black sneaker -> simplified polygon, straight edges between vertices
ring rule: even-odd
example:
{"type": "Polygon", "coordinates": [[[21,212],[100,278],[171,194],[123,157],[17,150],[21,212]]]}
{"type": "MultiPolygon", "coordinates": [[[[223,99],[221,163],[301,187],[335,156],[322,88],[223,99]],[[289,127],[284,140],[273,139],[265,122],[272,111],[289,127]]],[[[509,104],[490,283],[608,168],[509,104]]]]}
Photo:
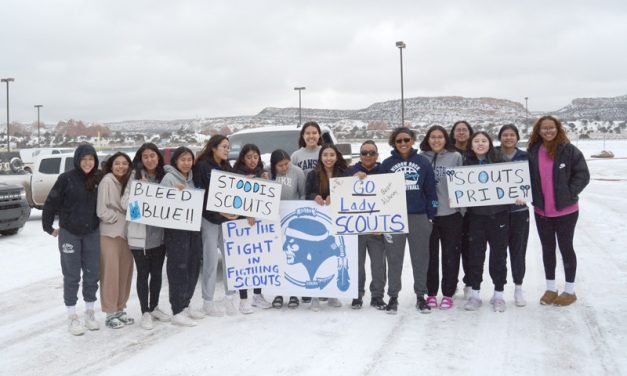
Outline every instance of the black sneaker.
{"type": "Polygon", "coordinates": [[[363,305],[363,303],[362,299],[353,299],[352,301],[351,308],[354,309],[361,309],[363,305]]]}
{"type": "Polygon", "coordinates": [[[419,310],[421,314],[422,313],[424,314],[431,313],[431,308],[426,302],[424,298],[425,297],[419,297],[417,298],[416,309],[419,310]]]}
{"type": "Polygon", "coordinates": [[[375,308],[379,310],[384,310],[386,307],[386,302],[380,297],[376,297],[371,299],[370,306],[375,308]]]}
{"type": "Polygon", "coordinates": [[[386,313],[391,314],[397,314],[398,306],[398,299],[395,297],[391,297],[388,304],[385,307],[385,309],[386,313]]]}
{"type": "Polygon", "coordinates": [[[304,303],[310,303],[312,298],[310,297],[301,297],[301,301],[304,303]]]}

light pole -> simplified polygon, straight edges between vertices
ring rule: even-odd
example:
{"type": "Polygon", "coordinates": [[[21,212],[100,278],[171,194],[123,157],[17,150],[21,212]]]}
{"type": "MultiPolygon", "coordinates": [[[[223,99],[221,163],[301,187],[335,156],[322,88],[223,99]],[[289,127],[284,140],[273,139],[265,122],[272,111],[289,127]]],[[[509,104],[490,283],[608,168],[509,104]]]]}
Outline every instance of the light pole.
{"type": "Polygon", "coordinates": [[[305,87],[295,87],[294,90],[298,91],[299,97],[299,120],[298,127],[300,127],[302,123],[302,116],[301,97],[301,92],[307,88],[305,87]]]}
{"type": "Polygon", "coordinates": [[[42,105],[38,104],[40,105],[34,105],[35,108],[37,108],[37,128],[38,140],[38,144],[41,145],[40,136],[40,108],[44,106],[42,105]]]}
{"type": "Polygon", "coordinates": [[[401,125],[403,128],[404,124],[404,98],[403,77],[403,56],[402,52],[405,47],[406,49],[406,44],[402,41],[397,41],[396,43],[396,47],[399,48],[400,54],[400,62],[401,84],[401,125]]]}
{"type": "Polygon", "coordinates": [[[6,87],[7,95],[6,94],[7,102],[7,151],[10,152],[10,138],[9,133],[10,129],[9,120],[10,119],[9,114],[9,83],[14,81],[14,78],[2,78],[1,80],[0,78],[0,82],[4,82],[6,83],[6,87]]]}
{"type": "Polygon", "coordinates": [[[528,106],[528,97],[523,98],[525,99],[525,103],[526,117],[527,122],[528,120],[529,115],[528,106]]]}

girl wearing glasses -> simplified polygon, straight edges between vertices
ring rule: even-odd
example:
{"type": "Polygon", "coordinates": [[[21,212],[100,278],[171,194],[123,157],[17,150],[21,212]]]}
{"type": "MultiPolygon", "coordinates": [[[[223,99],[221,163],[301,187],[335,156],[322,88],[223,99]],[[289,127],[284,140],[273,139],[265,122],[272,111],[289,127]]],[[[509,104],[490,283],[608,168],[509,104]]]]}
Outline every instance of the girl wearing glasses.
{"type": "Polygon", "coordinates": [[[389,139],[389,143],[393,148],[390,156],[382,162],[381,170],[385,173],[404,173],[408,216],[409,233],[392,235],[387,238],[391,242],[386,253],[388,265],[388,294],[390,299],[385,309],[387,313],[396,314],[398,307],[398,294],[401,288],[401,277],[405,245],[408,240],[414,280],[414,291],[417,296],[416,308],[422,313],[430,313],[430,308],[424,298],[427,293],[426,283],[429,260],[429,239],[432,229],[432,220],[436,217],[438,203],[434,173],[430,163],[425,157],[419,155],[412,145],[416,142],[415,132],[405,127],[394,129],[389,139]]]}
{"type": "Polygon", "coordinates": [[[542,244],[543,258],[547,289],[540,300],[541,304],[563,306],[570,305],[577,299],[574,288],[577,260],[573,245],[574,232],[578,217],[578,196],[589,183],[590,175],[582,152],[569,142],[561,122],[553,116],[544,116],[537,120],[529,140],[529,160],[533,199],[537,229],[542,244]],[[558,296],[555,280],[556,258],[556,237],[563,260],[565,275],[565,285],[564,292],[558,296]]]}

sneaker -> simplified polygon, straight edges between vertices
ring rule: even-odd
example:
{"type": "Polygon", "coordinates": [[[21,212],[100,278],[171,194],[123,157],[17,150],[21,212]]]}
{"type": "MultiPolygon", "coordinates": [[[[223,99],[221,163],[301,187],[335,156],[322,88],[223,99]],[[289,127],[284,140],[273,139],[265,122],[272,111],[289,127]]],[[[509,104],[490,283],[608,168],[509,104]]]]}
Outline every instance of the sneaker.
{"type": "Polygon", "coordinates": [[[340,300],[336,298],[328,298],[328,305],[332,307],[338,308],[342,306],[342,304],[340,300]]]}
{"type": "Polygon", "coordinates": [[[273,301],[272,303],[272,307],[275,308],[279,309],[282,308],[283,304],[283,297],[281,296],[276,296],[273,301]]]}
{"type": "Polygon", "coordinates": [[[558,296],[558,292],[556,291],[555,291],[546,290],[542,297],[541,296],[540,303],[542,305],[552,305],[558,296]]]}
{"type": "Polygon", "coordinates": [[[320,300],[318,301],[324,302],[328,300],[330,298],[322,297],[318,299],[320,300]]]}
{"type": "Polygon", "coordinates": [[[493,298],[491,301],[491,303],[493,307],[493,311],[496,312],[504,312],[506,309],[506,304],[504,300],[502,299],[493,298]]]}
{"type": "Polygon", "coordinates": [[[427,305],[431,308],[436,308],[438,307],[437,298],[436,296],[428,296],[426,300],[427,305]]]}
{"type": "Polygon", "coordinates": [[[143,329],[148,330],[152,330],[154,327],[153,323],[152,316],[149,312],[145,312],[142,316],[140,323],[140,325],[143,329]]]}
{"type": "Polygon", "coordinates": [[[310,309],[315,312],[321,311],[320,310],[320,303],[318,298],[312,298],[311,301],[310,309]]]}
{"type": "Polygon", "coordinates": [[[571,294],[564,292],[563,292],[554,300],[553,304],[556,306],[567,306],[573,303],[577,300],[576,294],[575,293],[571,294]]]}
{"type": "Polygon", "coordinates": [[[208,316],[217,317],[223,317],[225,313],[214,301],[205,301],[203,304],[203,309],[204,313],[208,316]]]}
{"type": "Polygon", "coordinates": [[[117,313],[117,318],[125,325],[131,325],[135,322],[133,318],[127,315],[128,314],[124,311],[121,311],[117,313]]]}
{"type": "Polygon", "coordinates": [[[99,330],[100,326],[98,321],[96,319],[94,310],[86,310],[85,315],[85,326],[88,330],[92,331],[99,330]]]}
{"type": "Polygon", "coordinates": [[[185,311],[182,311],[172,317],[172,324],[174,325],[188,327],[192,327],[197,325],[197,322],[192,320],[185,311]]]}
{"type": "MultiPolygon", "coordinates": [[[[417,297],[416,309],[420,311],[420,313],[426,314],[431,313],[431,308],[425,299],[421,296],[417,297]]],[[[436,305],[437,307],[437,302],[436,305]]]]}
{"type": "Polygon", "coordinates": [[[379,310],[385,310],[386,304],[386,302],[380,297],[376,297],[371,299],[370,306],[375,308],[379,310]]]}
{"type": "Polygon", "coordinates": [[[265,298],[260,294],[254,294],[253,297],[251,305],[258,308],[263,309],[267,309],[272,308],[272,304],[265,300],[265,298]]]}
{"type": "Polygon", "coordinates": [[[119,313],[115,313],[111,314],[107,314],[106,320],[105,323],[106,327],[113,329],[119,329],[125,326],[124,322],[123,322],[118,318],[119,313]]]}
{"type": "Polygon", "coordinates": [[[172,319],[170,315],[166,313],[159,309],[159,307],[155,307],[150,313],[152,317],[153,318],[159,321],[164,322],[168,322],[172,319]]]}
{"type": "Polygon", "coordinates": [[[86,331],[86,329],[82,322],[79,319],[77,314],[73,314],[68,317],[68,329],[71,334],[77,336],[83,335],[86,331]]]}
{"type": "Polygon", "coordinates": [[[239,311],[243,314],[250,314],[254,313],[254,310],[251,305],[249,300],[247,298],[245,299],[240,299],[239,307],[239,311]]]}
{"type": "Polygon", "coordinates": [[[468,311],[476,311],[481,307],[482,303],[481,299],[480,298],[470,297],[464,306],[464,309],[468,311]]]}
{"type": "Polygon", "coordinates": [[[516,306],[519,307],[523,307],[527,304],[523,294],[522,290],[517,290],[514,295],[515,303],[516,306]]]}
{"type": "Polygon", "coordinates": [[[183,311],[190,319],[195,320],[203,319],[206,316],[204,312],[195,310],[188,306],[183,311]]]}
{"type": "Polygon", "coordinates": [[[302,297],[301,299],[303,303],[310,303],[312,300],[312,298],[310,297],[302,297]]]}
{"type": "Polygon", "coordinates": [[[439,306],[440,310],[447,310],[452,308],[453,306],[453,299],[449,297],[443,297],[439,306]]]}
{"type": "Polygon", "coordinates": [[[225,298],[225,313],[229,316],[233,316],[237,314],[237,309],[235,308],[233,296],[228,294],[225,298]]]}
{"type": "Polygon", "coordinates": [[[395,297],[391,297],[388,303],[385,307],[385,310],[387,314],[397,314],[398,306],[398,299],[395,297]]]}
{"type": "Polygon", "coordinates": [[[351,304],[351,308],[354,309],[361,309],[363,305],[363,300],[361,299],[353,299],[351,304]]]}
{"type": "Polygon", "coordinates": [[[291,296],[288,303],[288,308],[292,308],[293,309],[298,307],[299,305],[299,300],[297,297],[293,296],[291,296]]]}
{"type": "Polygon", "coordinates": [[[464,299],[466,300],[470,299],[472,292],[472,287],[470,286],[465,286],[463,290],[464,295],[464,299]]]}

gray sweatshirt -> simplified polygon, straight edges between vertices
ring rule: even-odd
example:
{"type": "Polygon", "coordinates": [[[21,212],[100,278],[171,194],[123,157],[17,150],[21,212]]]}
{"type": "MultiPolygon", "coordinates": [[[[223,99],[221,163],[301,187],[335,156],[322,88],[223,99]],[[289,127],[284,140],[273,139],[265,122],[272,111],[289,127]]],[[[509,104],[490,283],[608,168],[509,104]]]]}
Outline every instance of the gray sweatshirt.
{"type": "Polygon", "coordinates": [[[275,181],[278,183],[282,184],[281,196],[281,200],[305,200],[305,175],[302,169],[295,165],[290,165],[286,174],[282,175],[277,174],[275,181]]]}
{"type": "Polygon", "coordinates": [[[312,150],[302,147],[292,153],[291,158],[291,162],[302,169],[305,175],[305,176],[316,167],[318,159],[321,146],[319,146],[312,150]]]}
{"type": "Polygon", "coordinates": [[[193,180],[193,174],[191,170],[190,171],[187,178],[184,177],[181,172],[174,167],[170,165],[165,165],[163,170],[167,173],[162,180],[160,185],[171,187],[176,187],[176,183],[181,183],[185,185],[185,188],[190,189],[196,189],[193,180]]]}
{"type": "Polygon", "coordinates": [[[461,212],[460,208],[451,208],[449,203],[448,186],[446,176],[446,172],[447,168],[455,167],[463,165],[463,160],[461,154],[455,151],[451,152],[451,151],[444,150],[437,154],[432,151],[421,152],[420,154],[428,159],[432,166],[435,174],[437,196],[439,204],[438,205],[437,216],[444,216],[453,214],[457,212],[461,212]]]}

